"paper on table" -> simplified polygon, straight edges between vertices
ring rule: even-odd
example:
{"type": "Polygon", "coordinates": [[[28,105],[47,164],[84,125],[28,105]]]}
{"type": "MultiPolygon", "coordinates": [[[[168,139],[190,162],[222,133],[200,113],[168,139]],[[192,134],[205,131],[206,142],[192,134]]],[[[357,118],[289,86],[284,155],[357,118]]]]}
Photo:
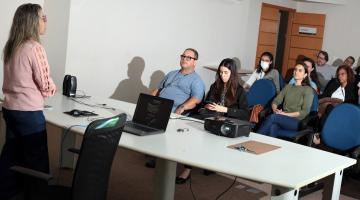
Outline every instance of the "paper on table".
{"type": "Polygon", "coordinates": [[[257,155],[265,153],[279,148],[281,147],[269,144],[256,141],[252,140],[251,140],[249,141],[248,141],[232,145],[228,146],[228,148],[239,150],[241,150],[245,152],[257,154],[257,155]]]}

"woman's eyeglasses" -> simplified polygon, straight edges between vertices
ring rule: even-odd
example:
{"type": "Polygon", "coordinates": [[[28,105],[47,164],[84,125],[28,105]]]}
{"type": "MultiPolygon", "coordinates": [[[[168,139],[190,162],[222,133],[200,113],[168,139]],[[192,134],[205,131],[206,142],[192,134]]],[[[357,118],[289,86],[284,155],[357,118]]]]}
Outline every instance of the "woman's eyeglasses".
{"type": "Polygon", "coordinates": [[[47,17],[48,16],[44,15],[42,17],[41,15],[41,19],[43,22],[47,22],[47,17]]]}

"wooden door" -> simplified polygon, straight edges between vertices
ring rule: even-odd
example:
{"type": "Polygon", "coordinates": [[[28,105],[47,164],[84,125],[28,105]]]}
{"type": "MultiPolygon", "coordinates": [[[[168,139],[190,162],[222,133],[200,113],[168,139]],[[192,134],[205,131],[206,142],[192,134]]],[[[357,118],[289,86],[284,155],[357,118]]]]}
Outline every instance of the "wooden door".
{"type": "Polygon", "coordinates": [[[296,12],[296,10],[284,7],[263,3],[262,6],[259,30],[258,42],[256,54],[255,66],[256,66],[263,52],[268,51],[272,53],[276,57],[278,41],[278,32],[280,20],[280,11],[288,11],[289,13],[287,30],[286,34],[285,49],[283,53],[283,62],[282,66],[275,66],[284,78],[290,71],[291,73],[297,58],[301,55],[315,59],[318,51],[322,49],[323,38],[325,22],[325,15],[321,14],[307,13],[302,13],[296,12]],[[302,29],[309,29],[316,30],[316,34],[311,34],[299,32],[300,27],[302,29]]]}
{"type": "Polygon", "coordinates": [[[296,12],[293,19],[291,26],[291,30],[290,43],[288,51],[289,51],[289,56],[287,62],[285,61],[287,64],[286,71],[283,70],[282,74],[285,75],[287,70],[287,74],[289,77],[290,72],[294,66],[298,57],[305,56],[316,60],[317,53],[322,49],[324,31],[325,21],[326,16],[323,14],[306,13],[302,13],[296,12]],[[310,28],[312,33],[305,30],[310,30],[310,28]]]}
{"type": "Polygon", "coordinates": [[[261,16],[259,29],[258,42],[256,56],[255,66],[257,65],[259,60],[262,53],[266,51],[270,52],[275,56],[276,53],[277,37],[280,16],[279,9],[277,8],[267,4],[263,4],[261,12],[261,16]]]}
{"type": "MultiPolygon", "coordinates": [[[[273,54],[274,58],[274,63],[276,63],[277,51],[278,46],[279,30],[281,11],[285,11],[289,13],[287,25],[291,22],[293,17],[293,13],[295,13],[295,10],[290,8],[282,7],[265,3],[262,4],[260,21],[259,30],[257,50],[256,55],[255,66],[258,64],[260,57],[263,52],[267,51],[273,54]]],[[[288,50],[290,41],[288,36],[286,36],[286,40],[285,44],[279,44],[285,46],[285,49],[283,53],[283,61],[288,59],[288,50]]],[[[283,66],[276,66],[275,64],[275,68],[279,70],[280,73],[282,68],[283,70],[283,66]]],[[[290,33],[292,29],[289,29],[289,25],[288,26],[286,34],[290,33]]],[[[285,64],[284,62],[281,63],[285,64]]]]}

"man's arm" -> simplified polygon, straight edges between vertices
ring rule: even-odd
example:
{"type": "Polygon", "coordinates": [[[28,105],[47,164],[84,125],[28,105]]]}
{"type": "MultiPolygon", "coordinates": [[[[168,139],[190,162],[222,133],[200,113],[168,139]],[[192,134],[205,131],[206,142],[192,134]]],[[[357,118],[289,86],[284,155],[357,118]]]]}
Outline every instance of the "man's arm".
{"type": "Polygon", "coordinates": [[[189,110],[190,110],[196,107],[196,105],[202,102],[205,92],[205,86],[200,77],[195,77],[195,78],[191,85],[191,97],[187,100],[175,110],[175,113],[178,114],[182,114],[184,111],[189,110]]]}
{"type": "Polygon", "coordinates": [[[184,111],[189,110],[195,108],[196,105],[202,102],[200,101],[202,100],[200,100],[195,97],[192,97],[186,101],[176,109],[175,113],[178,114],[182,114],[184,111]]]}
{"type": "Polygon", "coordinates": [[[151,90],[150,95],[155,96],[159,96],[160,91],[165,87],[165,83],[168,79],[171,74],[173,74],[173,72],[171,72],[167,74],[161,81],[155,89],[151,90]]]}
{"type": "Polygon", "coordinates": [[[160,89],[155,89],[151,91],[150,94],[150,95],[154,96],[158,96],[159,90],[160,89]]]}

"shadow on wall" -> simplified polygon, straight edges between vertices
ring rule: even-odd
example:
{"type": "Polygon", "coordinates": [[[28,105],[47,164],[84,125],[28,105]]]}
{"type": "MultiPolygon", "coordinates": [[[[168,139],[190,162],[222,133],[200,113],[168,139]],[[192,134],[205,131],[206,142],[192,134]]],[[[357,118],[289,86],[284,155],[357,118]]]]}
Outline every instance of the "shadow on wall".
{"type": "MultiPolygon", "coordinates": [[[[242,68],[240,59],[237,57],[233,57],[232,59],[234,60],[237,67],[237,71],[240,72],[241,67],[242,68]]],[[[242,78],[244,77],[240,76],[239,77],[239,83],[240,85],[244,85],[245,82],[242,78]]]]}
{"type": "Polygon", "coordinates": [[[137,100],[140,93],[148,93],[149,89],[142,83],[141,77],[145,67],[145,62],[143,58],[136,56],[131,61],[128,65],[127,76],[128,74],[128,79],[122,80],[118,85],[118,86],[112,95],[111,98],[131,103],[137,103],[137,100]]]}
{"type": "Polygon", "coordinates": [[[231,58],[235,61],[237,68],[238,71],[240,71],[240,70],[242,66],[241,67],[241,62],[239,58],[237,57],[236,57],[231,58]]]}
{"type": "Polygon", "coordinates": [[[162,70],[158,70],[152,73],[154,74],[151,75],[151,79],[149,85],[149,90],[151,91],[157,88],[159,83],[160,83],[162,79],[163,80],[165,76],[164,72],[160,71],[162,70]]]}

